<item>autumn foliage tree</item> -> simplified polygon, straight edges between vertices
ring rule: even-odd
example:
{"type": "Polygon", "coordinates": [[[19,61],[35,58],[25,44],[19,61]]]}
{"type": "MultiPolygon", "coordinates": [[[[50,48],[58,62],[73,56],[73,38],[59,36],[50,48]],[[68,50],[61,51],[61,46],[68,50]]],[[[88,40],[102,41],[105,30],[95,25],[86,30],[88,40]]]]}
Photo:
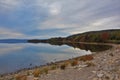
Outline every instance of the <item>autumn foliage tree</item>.
{"type": "Polygon", "coordinates": [[[108,40],[109,38],[109,33],[105,32],[101,34],[101,40],[104,41],[108,40]]]}

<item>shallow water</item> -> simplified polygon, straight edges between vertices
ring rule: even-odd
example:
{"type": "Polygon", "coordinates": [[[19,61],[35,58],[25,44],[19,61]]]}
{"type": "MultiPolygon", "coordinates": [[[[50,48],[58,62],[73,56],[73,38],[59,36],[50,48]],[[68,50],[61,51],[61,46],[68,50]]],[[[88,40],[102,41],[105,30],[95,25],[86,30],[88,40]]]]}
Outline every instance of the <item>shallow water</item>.
{"type": "MultiPolygon", "coordinates": [[[[90,46],[91,45],[77,44],[75,45],[74,43],[74,46],[71,44],[70,43],[68,47],[68,44],[62,45],[61,46],[55,45],[46,44],[40,43],[36,44],[28,43],[9,43],[11,44],[5,43],[0,43],[0,74],[2,74],[16,71],[24,68],[28,68],[36,66],[43,65],[47,63],[52,62],[63,60],[69,59],[74,57],[83,56],[81,55],[91,54],[93,52],[97,52],[95,51],[96,47],[96,45],[90,46]],[[94,50],[91,50],[92,49],[94,50]]],[[[96,48],[103,48],[103,46],[99,46],[99,47],[96,48]]],[[[108,49],[106,48],[102,50],[108,49]]],[[[98,51],[100,50],[102,49],[98,49],[98,51]]]]}

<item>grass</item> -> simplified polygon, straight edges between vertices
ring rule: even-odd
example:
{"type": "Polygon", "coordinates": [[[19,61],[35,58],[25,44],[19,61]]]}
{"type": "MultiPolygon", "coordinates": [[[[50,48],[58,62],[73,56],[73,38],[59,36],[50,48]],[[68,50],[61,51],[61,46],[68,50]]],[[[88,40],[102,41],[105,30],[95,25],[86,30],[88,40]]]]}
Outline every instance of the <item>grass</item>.
{"type": "Polygon", "coordinates": [[[53,70],[57,69],[57,65],[52,65],[50,69],[53,70]]]}
{"type": "Polygon", "coordinates": [[[50,68],[46,67],[42,69],[41,72],[47,74],[48,74],[49,69],[50,68]]]}
{"type": "Polygon", "coordinates": [[[35,69],[33,72],[34,77],[39,77],[41,73],[42,74],[48,74],[49,69],[50,71],[49,67],[44,67],[40,69],[35,69]]]}
{"type": "Polygon", "coordinates": [[[39,77],[41,73],[40,69],[35,69],[33,72],[34,77],[39,77]]]}

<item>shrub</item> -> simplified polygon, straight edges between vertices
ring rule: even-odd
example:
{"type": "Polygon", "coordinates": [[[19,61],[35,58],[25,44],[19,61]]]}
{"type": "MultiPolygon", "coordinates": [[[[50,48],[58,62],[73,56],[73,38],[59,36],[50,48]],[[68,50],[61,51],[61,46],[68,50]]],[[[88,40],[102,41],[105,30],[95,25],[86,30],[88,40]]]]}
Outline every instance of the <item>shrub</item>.
{"type": "Polygon", "coordinates": [[[49,69],[47,67],[42,69],[42,73],[48,74],[49,69]]]}
{"type": "Polygon", "coordinates": [[[39,77],[40,73],[41,73],[40,70],[41,69],[36,69],[36,71],[35,69],[33,73],[34,77],[39,77]]]}
{"type": "Polygon", "coordinates": [[[70,63],[70,61],[65,61],[64,63],[67,67],[70,63]]]}
{"type": "Polygon", "coordinates": [[[91,55],[84,55],[86,56],[81,56],[80,59],[82,61],[89,61],[94,59],[95,58],[91,55]]]}
{"type": "Polygon", "coordinates": [[[52,65],[51,68],[51,70],[54,70],[58,67],[56,65],[52,65]]]}
{"type": "Polygon", "coordinates": [[[71,66],[75,66],[78,65],[78,60],[74,60],[73,62],[72,60],[71,66]]]}
{"type": "Polygon", "coordinates": [[[101,37],[102,41],[105,41],[109,39],[109,33],[105,32],[101,34],[101,37]]]}
{"type": "Polygon", "coordinates": [[[63,64],[60,66],[60,69],[65,70],[66,66],[67,65],[63,64]]]}

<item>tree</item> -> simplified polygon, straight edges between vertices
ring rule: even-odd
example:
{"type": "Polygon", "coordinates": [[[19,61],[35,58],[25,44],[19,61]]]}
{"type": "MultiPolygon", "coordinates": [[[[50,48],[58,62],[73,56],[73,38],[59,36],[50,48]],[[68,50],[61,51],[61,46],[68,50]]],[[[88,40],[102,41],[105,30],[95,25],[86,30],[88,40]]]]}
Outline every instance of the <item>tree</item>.
{"type": "Polygon", "coordinates": [[[101,40],[104,41],[108,40],[109,38],[109,33],[107,32],[105,32],[101,34],[101,40]]]}

